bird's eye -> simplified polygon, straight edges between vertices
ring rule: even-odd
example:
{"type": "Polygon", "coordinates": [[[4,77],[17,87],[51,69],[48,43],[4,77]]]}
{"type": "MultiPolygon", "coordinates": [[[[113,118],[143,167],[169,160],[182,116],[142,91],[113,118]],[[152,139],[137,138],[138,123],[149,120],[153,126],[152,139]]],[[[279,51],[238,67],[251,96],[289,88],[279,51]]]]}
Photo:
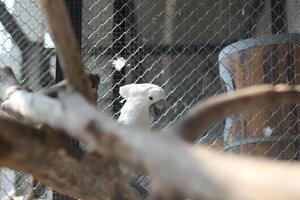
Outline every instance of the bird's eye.
{"type": "Polygon", "coordinates": [[[152,95],[151,97],[150,95],[149,98],[152,102],[153,98],[152,95]]]}

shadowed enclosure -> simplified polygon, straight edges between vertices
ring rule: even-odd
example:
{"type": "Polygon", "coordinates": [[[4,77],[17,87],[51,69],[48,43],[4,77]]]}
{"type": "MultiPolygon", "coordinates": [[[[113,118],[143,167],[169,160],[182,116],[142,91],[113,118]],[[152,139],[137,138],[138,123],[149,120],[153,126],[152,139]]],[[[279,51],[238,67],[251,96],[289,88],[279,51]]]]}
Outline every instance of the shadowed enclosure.
{"type": "MultiPolygon", "coordinates": [[[[300,25],[299,2],[294,0],[152,0],[65,0],[71,21],[72,29],[78,43],[86,72],[96,74],[101,78],[96,87],[98,113],[105,113],[113,119],[118,119],[123,102],[119,92],[121,86],[133,83],[152,83],[160,86],[165,90],[167,97],[167,108],[163,114],[155,119],[152,128],[156,130],[165,130],[178,122],[191,108],[202,100],[224,92],[233,93],[237,89],[263,84],[275,84],[284,83],[290,85],[299,84],[300,62],[300,25]]],[[[265,106],[259,110],[250,110],[241,114],[229,115],[207,127],[185,127],[186,133],[183,138],[198,145],[204,144],[221,152],[229,151],[234,153],[266,157],[277,160],[299,160],[299,106],[295,104],[265,106]]],[[[0,0],[0,67],[11,66],[22,86],[36,92],[64,80],[62,63],[58,57],[41,3],[34,0],[0,0]]],[[[14,171],[7,168],[0,168],[0,199],[14,196],[38,199],[49,199],[61,200],[70,198],[60,194],[45,186],[29,174],[19,171],[14,171]]],[[[85,151],[85,145],[68,137],[68,145],[73,146],[79,156],[85,151]]],[[[90,92],[78,86],[76,89],[82,94],[90,92]]]]}

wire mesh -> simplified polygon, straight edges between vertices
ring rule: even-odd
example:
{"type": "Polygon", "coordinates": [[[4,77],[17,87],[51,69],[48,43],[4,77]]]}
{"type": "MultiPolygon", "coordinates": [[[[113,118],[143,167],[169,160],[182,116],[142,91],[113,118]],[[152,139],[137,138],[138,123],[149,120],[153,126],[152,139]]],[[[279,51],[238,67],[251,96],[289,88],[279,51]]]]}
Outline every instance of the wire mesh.
{"type": "MultiPolygon", "coordinates": [[[[274,84],[279,83],[298,84],[299,74],[298,68],[299,56],[297,56],[299,45],[299,35],[285,35],[289,33],[297,33],[300,29],[298,12],[300,5],[297,0],[214,0],[113,0],[84,0],[79,3],[82,8],[82,16],[77,16],[77,21],[72,26],[81,32],[81,47],[84,63],[88,71],[99,74],[101,78],[98,94],[98,102],[99,112],[104,112],[116,119],[122,106],[119,90],[120,86],[131,83],[153,83],[163,87],[167,94],[168,109],[162,116],[155,120],[153,127],[159,129],[170,127],[197,103],[203,99],[224,92],[233,92],[238,88],[265,83],[274,84]],[[241,40],[244,47],[232,45],[241,40]],[[234,50],[225,51],[226,46],[234,50]],[[263,43],[270,38],[270,43],[263,43]],[[234,70],[228,69],[230,65],[234,70]],[[223,57],[218,56],[223,52],[223,57]]],[[[54,83],[57,75],[55,50],[47,29],[44,16],[38,1],[30,0],[1,0],[0,5],[0,65],[11,65],[22,84],[35,91],[54,83]]],[[[199,133],[199,137],[195,143],[225,151],[271,157],[273,159],[297,160],[299,156],[298,132],[299,110],[298,105],[279,105],[277,106],[268,106],[258,111],[251,111],[245,114],[229,116],[212,125],[203,133],[199,133]]],[[[0,175],[0,198],[11,196],[29,197],[34,190],[37,199],[63,199],[52,194],[49,189],[43,189],[30,175],[2,168],[0,175]]]]}

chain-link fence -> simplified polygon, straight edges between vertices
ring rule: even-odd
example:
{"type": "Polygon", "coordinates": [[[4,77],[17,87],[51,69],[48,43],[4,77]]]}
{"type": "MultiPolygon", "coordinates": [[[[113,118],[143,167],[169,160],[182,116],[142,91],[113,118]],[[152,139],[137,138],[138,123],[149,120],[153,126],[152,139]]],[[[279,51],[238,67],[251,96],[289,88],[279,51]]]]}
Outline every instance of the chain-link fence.
{"type": "MultiPolygon", "coordinates": [[[[153,83],[163,87],[167,94],[168,109],[159,119],[155,119],[154,128],[161,129],[172,125],[194,105],[204,98],[224,92],[231,92],[235,89],[265,83],[274,84],[278,83],[299,84],[300,65],[299,60],[300,54],[300,37],[296,34],[300,29],[300,3],[296,0],[151,0],[74,0],[67,1],[73,23],[74,30],[81,45],[82,54],[87,71],[99,74],[101,78],[98,94],[98,102],[99,112],[105,112],[116,119],[122,106],[119,90],[120,86],[131,83],[153,83]]],[[[48,33],[44,15],[38,1],[30,0],[0,0],[0,64],[12,66],[21,83],[33,90],[49,86],[63,78],[56,56],[53,43],[48,33]]],[[[297,160],[299,155],[298,131],[299,121],[299,108],[295,105],[280,105],[276,106],[268,106],[259,111],[252,111],[239,115],[229,116],[211,126],[205,133],[201,133],[196,143],[203,143],[220,150],[271,157],[275,159],[297,160]]],[[[11,196],[23,196],[44,199],[61,199],[65,198],[46,189],[32,177],[21,172],[16,172],[3,168],[0,173],[0,198],[11,196]]]]}

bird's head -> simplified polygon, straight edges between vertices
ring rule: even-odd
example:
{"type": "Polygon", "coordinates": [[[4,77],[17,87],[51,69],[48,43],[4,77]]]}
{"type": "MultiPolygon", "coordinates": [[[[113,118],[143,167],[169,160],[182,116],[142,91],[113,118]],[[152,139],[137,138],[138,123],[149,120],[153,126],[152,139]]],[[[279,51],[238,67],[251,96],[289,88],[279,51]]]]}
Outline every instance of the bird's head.
{"type": "Polygon", "coordinates": [[[147,83],[143,83],[141,84],[130,84],[120,87],[120,94],[127,102],[125,103],[130,103],[145,107],[149,109],[150,114],[154,117],[160,115],[164,112],[166,105],[166,95],[163,89],[160,87],[156,85],[147,83]]]}

